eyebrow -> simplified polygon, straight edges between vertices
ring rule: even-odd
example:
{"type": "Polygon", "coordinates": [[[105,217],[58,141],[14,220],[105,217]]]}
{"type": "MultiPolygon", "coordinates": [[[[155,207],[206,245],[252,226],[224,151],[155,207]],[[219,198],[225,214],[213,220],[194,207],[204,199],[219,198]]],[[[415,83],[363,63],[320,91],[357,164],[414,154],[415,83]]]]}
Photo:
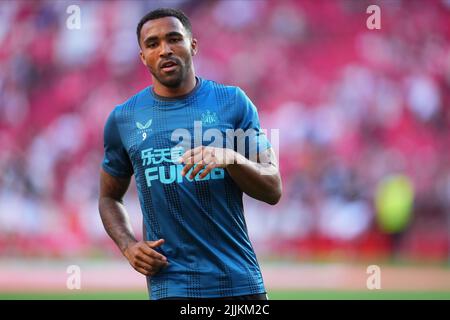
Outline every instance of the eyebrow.
{"type": "MultiPolygon", "coordinates": [[[[167,33],[164,37],[166,38],[174,36],[178,36],[183,37],[183,34],[180,33],[175,31],[174,31],[167,33]]],[[[146,44],[152,41],[154,41],[158,40],[159,37],[157,36],[150,36],[144,40],[143,43],[146,44]]]]}

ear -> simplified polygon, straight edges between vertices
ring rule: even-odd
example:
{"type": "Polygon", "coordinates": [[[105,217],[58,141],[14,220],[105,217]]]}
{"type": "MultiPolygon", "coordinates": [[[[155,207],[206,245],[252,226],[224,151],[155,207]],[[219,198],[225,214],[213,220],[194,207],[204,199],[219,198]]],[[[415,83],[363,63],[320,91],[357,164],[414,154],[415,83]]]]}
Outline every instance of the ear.
{"type": "Polygon", "coordinates": [[[143,53],[141,49],[139,52],[139,53],[141,61],[144,65],[145,66],[147,66],[147,64],[143,53]]]}
{"type": "Polygon", "coordinates": [[[197,40],[194,38],[192,38],[191,43],[191,55],[194,56],[197,54],[198,49],[197,44],[197,40]]]}

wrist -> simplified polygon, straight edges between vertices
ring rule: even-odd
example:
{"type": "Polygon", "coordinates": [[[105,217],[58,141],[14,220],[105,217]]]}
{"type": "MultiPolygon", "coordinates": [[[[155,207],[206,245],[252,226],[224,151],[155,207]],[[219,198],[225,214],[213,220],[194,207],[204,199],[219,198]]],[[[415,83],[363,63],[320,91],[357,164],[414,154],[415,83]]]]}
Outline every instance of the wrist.
{"type": "Polygon", "coordinates": [[[121,251],[124,256],[127,256],[127,252],[130,247],[138,242],[136,239],[129,239],[123,242],[123,243],[119,245],[119,247],[121,251]]]}
{"type": "Polygon", "coordinates": [[[224,149],[226,150],[225,157],[225,168],[227,168],[238,163],[237,162],[238,153],[231,149],[224,149]]]}
{"type": "Polygon", "coordinates": [[[226,169],[227,168],[234,167],[237,165],[245,164],[247,160],[243,155],[233,150],[230,151],[230,156],[228,157],[229,161],[227,161],[226,169]]]}

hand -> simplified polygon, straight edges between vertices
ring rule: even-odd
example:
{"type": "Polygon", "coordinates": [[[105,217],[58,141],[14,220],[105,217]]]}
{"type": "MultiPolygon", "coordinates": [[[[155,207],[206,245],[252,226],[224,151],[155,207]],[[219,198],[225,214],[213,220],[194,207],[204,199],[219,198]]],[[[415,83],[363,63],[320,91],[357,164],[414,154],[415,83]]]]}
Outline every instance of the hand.
{"type": "Polygon", "coordinates": [[[164,243],[164,239],[160,239],[156,241],[141,241],[130,244],[124,251],[124,254],[133,268],[137,271],[146,276],[152,276],[156,274],[160,269],[168,265],[167,258],[159,253],[153,249],[160,246],[164,243]]]}
{"type": "Polygon", "coordinates": [[[205,146],[200,146],[193,149],[188,150],[183,154],[179,160],[180,163],[186,163],[181,173],[183,177],[188,173],[191,168],[195,166],[188,178],[193,179],[203,168],[204,170],[199,176],[201,179],[208,175],[214,168],[225,168],[229,165],[235,163],[236,154],[233,150],[225,148],[220,148],[205,146]]]}

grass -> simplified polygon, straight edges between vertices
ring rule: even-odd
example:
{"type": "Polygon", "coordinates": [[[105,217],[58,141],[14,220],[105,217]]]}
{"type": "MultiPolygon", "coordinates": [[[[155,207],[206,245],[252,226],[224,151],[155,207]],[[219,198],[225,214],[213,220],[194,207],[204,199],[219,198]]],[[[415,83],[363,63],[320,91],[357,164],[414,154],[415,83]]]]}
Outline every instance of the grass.
{"type": "MultiPolygon", "coordinates": [[[[306,291],[289,291],[269,291],[269,298],[272,300],[378,300],[382,299],[391,300],[450,300],[450,292],[441,292],[437,291],[423,292],[411,292],[389,291],[377,290],[379,291],[322,291],[318,290],[306,291]]],[[[71,291],[69,292],[19,292],[15,293],[11,292],[0,292],[0,300],[148,300],[147,293],[132,291],[128,292],[124,291],[96,292],[71,291]]]]}

